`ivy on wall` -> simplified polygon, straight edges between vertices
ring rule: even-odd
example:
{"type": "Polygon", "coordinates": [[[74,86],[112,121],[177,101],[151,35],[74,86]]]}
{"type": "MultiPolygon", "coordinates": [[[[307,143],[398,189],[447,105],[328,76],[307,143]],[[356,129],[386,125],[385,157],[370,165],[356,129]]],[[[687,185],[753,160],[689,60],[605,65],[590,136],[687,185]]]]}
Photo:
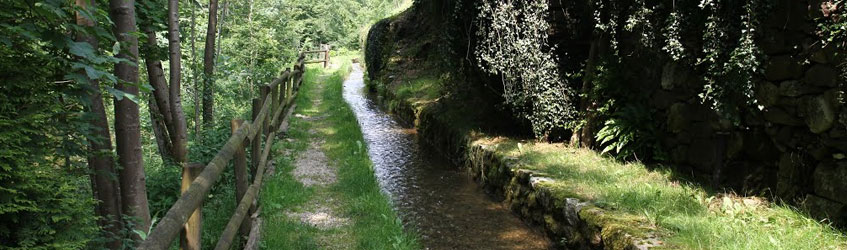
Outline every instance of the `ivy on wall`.
{"type": "Polygon", "coordinates": [[[546,137],[556,128],[566,127],[572,122],[576,112],[572,104],[574,92],[558,69],[556,56],[552,52],[555,48],[549,46],[547,33],[551,26],[547,19],[548,11],[547,1],[541,0],[517,1],[501,1],[485,0],[480,2],[477,17],[479,27],[477,34],[479,41],[476,47],[476,54],[480,68],[489,73],[501,76],[503,84],[503,96],[507,105],[520,117],[529,121],[536,137],[546,137]]]}

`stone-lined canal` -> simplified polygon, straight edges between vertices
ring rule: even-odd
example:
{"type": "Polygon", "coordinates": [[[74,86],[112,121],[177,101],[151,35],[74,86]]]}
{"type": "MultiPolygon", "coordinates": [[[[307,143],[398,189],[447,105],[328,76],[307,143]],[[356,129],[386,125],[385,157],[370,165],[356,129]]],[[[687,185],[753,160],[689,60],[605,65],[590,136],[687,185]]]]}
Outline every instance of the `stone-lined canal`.
{"type": "Polygon", "coordinates": [[[489,199],[473,181],[466,172],[452,165],[441,157],[424,151],[418,143],[415,129],[406,127],[384,112],[364,93],[363,72],[356,63],[349,77],[344,83],[344,97],[354,112],[361,127],[381,187],[390,197],[394,206],[408,229],[415,228],[418,232],[424,247],[431,249],[548,249],[551,245],[548,239],[541,233],[531,229],[502,205],[489,199]]]}

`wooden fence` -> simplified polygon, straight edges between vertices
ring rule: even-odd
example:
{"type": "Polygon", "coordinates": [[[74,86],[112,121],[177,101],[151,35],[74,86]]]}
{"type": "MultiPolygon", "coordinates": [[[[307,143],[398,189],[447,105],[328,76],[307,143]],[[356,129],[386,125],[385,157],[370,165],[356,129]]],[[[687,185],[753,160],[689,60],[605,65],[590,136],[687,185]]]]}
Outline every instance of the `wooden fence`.
{"type": "Polygon", "coordinates": [[[200,249],[201,207],[211,188],[218,180],[231,159],[233,160],[236,180],[236,198],[238,205],[216,245],[215,249],[230,249],[235,237],[239,235],[243,237],[250,233],[251,221],[249,215],[255,212],[256,198],[261,187],[274,137],[283,122],[291,112],[294,100],[302,83],[305,69],[305,53],[301,53],[292,69],[287,69],[276,79],[261,88],[260,98],[252,99],[252,121],[232,120],[232,135],[211,161],[204,166],[197,164],[186,166],[183,172],[182,195],[173,205],[140,245],[138,249],[167,249],[180,234],[180,249],[200,249]],[[245,148],[249,143],[251,154],[251,166],[249,170],[254,177],[252,183],[248,186],[248,172],[245,148]],[[265,142],[262,149],[262,134],[265,142]]]}
{"type": "Polygon", "coordinates": [[[317,53],[320,59],[306,61],[305,63],[309,64],[310,63],[323,63],[324,68],[327,68],[330,60],[330,50],[331,46],[327,44],[320,44],[320,49],[316,50],[303,51],[307,54],[317,53]]]}

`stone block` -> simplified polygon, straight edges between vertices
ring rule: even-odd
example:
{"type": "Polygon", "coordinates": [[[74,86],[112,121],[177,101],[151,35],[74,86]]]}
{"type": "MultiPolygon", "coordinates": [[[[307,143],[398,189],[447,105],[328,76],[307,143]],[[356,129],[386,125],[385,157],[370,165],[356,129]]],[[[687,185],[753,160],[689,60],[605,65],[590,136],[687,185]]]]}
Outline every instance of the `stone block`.
{"type": "Polygon", "coordinates": [[[758,103],[766,107],[770,107],[777,103],[780,97],[779,87],[774,84],[770,82],[762,82],[757,85],[755,93],[758,103]]]}
{"type": "Polygon", "coordinates": [[[688,76],[688,71],[685,67],[674,61],[670,61],[663,66],[662,70],[661,83],[662,89],[666,90],[670,90],[677,86],[681,86],[686,80],[688,76]]]}
{"type": "Polygon", "coordinates": [[[813,217],[820,218],[825,218],[839,225],[847,225],[847,205],[811,194],[806,196],[803,206],[813,217]]]}
{"type": "Polygon", "coordinates": [[[833,67],[823,64],[816,64],[808,70],[805,73],[803,80],[806,84],[810,84],[815,86],[832,87],[836,86],[837,81],[838,77],[838,72],[833,67]]]}
{"type": "Polygon", "coordinates": [[[795,97],[816,93],[821,93],[823,90],[808,84],[804,84],[799,81],[791,80],[789,81],[784,81],[780,83],[779,88],[779,92],[782,96],[795,97]]]}
{"type": "Polygon", "coordinates": [[[843,203],[847,203],[847,177],[847,166],[840,166],[833,164],[821,163],[816,168],[813,175],[813,185],[815,194],[825,197],[829,199],[843,203]]]}
{"type": "Polygon", "coordinates": [[[767,63],[765,69],[765,78],[770,81],[779,81],[791,79],[796,79],[800,78],[803,74],[803,70],[801,65],[797,61],[793,59],[789,56],[777,56],[771,58],[767,63]]]}
{"type": "Polygon", "coordinates": [[[670,107],[674,102],[678,101],[674,94],[668,91],[662,90],[657,90],[652,96],[650,103],[652,106],[661,109],[666,109],[670,107]]]}
{"type": "Polygon", "coordinates": [[[693,166],[701,171],[706,172],[711,172],[715,162],[717,154],[716,155],[717,145],[715,139],[694,139],[687,153],[687,159],[693,166]]]}
{"type": "Polygon", "coordinates": [[[668,127],[669,131],[675,133],[679,133],[686,129],[690,122],[688,118],[688,105],[684,103],[674,103],[669,109],[667,115],[667,119],[668,127]]]}
{"type": "Polygon", "coordinates": [[[808,98],[803,101],[803,116],[806,124],[811,132],[818,134],[825,132],[832,127],[836,119],[835,107],[830,99],[823,95],[808,98]]]}
{"type": "Polygon", "coordinates": [[[793,126],[799,126],[804,123],[794,116],[786,112],[782,109],[777,107],[771,107],[764,110],[764,119],[770,122],[778,124],[793,126]]]}

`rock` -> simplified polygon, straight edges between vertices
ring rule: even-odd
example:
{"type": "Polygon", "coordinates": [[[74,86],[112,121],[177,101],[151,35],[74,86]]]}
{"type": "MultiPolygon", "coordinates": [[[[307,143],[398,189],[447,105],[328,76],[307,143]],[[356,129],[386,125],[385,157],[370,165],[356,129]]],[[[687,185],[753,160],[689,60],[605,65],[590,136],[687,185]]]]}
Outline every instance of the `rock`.
{"type": "Polygon", "coordinates": [[[819,134],[825,132],[831,128],[835,122],[836,116],[833,105],[830,100],[824,96],[817,96],[807,99],[804,103],[804,115],[806,124],[812,133],[819,134]]]}
{"type": "Polygon", "coordinates": [[[802,205],[813,217],[820,218],[827,218],[831,221],[837,224],[843,225],[847,224],[847,207],[845,204],[826,199],[815,195],[809,194],[806,198],[802,205]]]}
{"type": "Polygon", "coordinates": [[[666,109],[670,107],[678,99],[671,92],[663,90],[657,90],[653,95],[649,103],[654,107],[661,109],[666,109]]]}
{"type": "Polygon", "coordinates": [[[770,81],[780,81],[790,79],[796,79],[803,75],[802,66],[798,64],[796,60],[793,59],[789,56],[777,56],[770,59],[765,68],[765,78],[770,81]]]}
{"type": "Polygon", "coordinates": [[[661,85],[663,90],[670,90],[679,85],[685,80],[688,75],[686,69],[682,67],[676,62],[671,61],[665,64],[662,69],[661,85]]]}
{"type": "Polygon", "coordinates": [[[831,164],[821,163],[815,170],[813,177],[813,185],[815,194],[843,203],[847,203],[847,181],[847,167],[831,164]]]}
{"type": "Polygon", "coordinates": [[[717,154],[716,155],[717,145],[714,139],[698,139],[692,141],[691,145],[687,153],[687,160],[698,169],[704,172],[711,172],[714,166],[717,154]]]}
{"type": "Polygon", "coordinates": [[[744,148],[744,136],[739,132],[732,132],[728,138],[727,142],[726,153],[726,158],[731,159],[741,153],[744,148]]]}
{"type": "Polygon", "coordinates": [[[777,103],[780,97],[780,92],[778,87],[774,84],[770,82],[763,82],[757,85],[755,94],[757,99],[758,103],[766,107],[770,107],[777,103]]]}
{"type": "Polygon", "coordinates": [[[836,86],[837,81],[838,77],[838,72],[833,68],[829,66],[822,64],[816,64],[807,70],[803,79],[803,82],[816,86],[832,87],[836,86]]]}
{"type": "Polygon", "coordinates": [[[789,114],[782,109],[777,107],[771,107],[764,110],[764,119],[770,122],[778,124],[793,126],[799,126],[804,124],[800,120],[789,114]]]}
{"type": "Polygon", "coordinates": [[[674,146],[671,150],[671,159],[673,163],[677,164],[681,164],[686,163],[687,159],[686,155],[688,151],[688,147],[683,145],[675,147],[674,146]]]}
{"type": "Polygon", "coordinates": [[[784,81],[780,83],[779,89],[779,93],[784,96],[795,97],[813,93],[818,93],[822,92],[821,89],[812,86],[807,84],[804,84],[798,81],[790,80],[792,81],[784,81]]]}
{"type": "Polygon", "coordinates": [[[572,198],[565,198],[565,205],[563,213],[565,217],[567,223],[571,226],[578,226],[581,221],[579,214],[583,207],[588,204],[584,202],[580,202],[578,199],[572,198]]]}
{"type": "Polygon", "coordinates": [[[687,117],[689,111],[686,104],[682,103],[674,103],[668,110],[667,118],[668,128],[670,132],[676,133],[680,133],[688,127],[690,121],[687,117]]]}
{"type": "Polygon", "coordinates": [[[806,166],[800,157],[793,153],[785,153],[780,156],[777,166],[778,166],[777,179],[777,194],[784,198],[791,198],[795,197],[803,192],[802,187],[808,177],[807,176],[806,166]]]}
{"type": "Polygon", "coordinates": [[[816,48],[812,49],[815,50],[810,54],[809,59],[811,61],[817,63],[825,64],[831,62],[833,57],[834,57],[835,51],[835,46],[831,44],[821,48],[816,48]]]}
{"type": "Polygon", "coordinates": [[[706,122],[694,122],[690,125],[688,133],[690,133],[691,134],[693,138],[710,138],[713,136],[714,132],[713,128],[711,124],[706,122]]]}
{"type": "Polygon", "coordinates": [[[713,121],[719,118],[716,112],[706,105],[702,104],[697,104],[688,106],[688,113],[686,113],[689,120],[696,121],[713,121]]]}
{"type": "Polygon", "coordinates": [[[844,130],[846,129],[841,128],[839,129],[831,129],[829,133],[829,136],[832,138],[839,138],[847,136],[847,131],[844,130]]]}

